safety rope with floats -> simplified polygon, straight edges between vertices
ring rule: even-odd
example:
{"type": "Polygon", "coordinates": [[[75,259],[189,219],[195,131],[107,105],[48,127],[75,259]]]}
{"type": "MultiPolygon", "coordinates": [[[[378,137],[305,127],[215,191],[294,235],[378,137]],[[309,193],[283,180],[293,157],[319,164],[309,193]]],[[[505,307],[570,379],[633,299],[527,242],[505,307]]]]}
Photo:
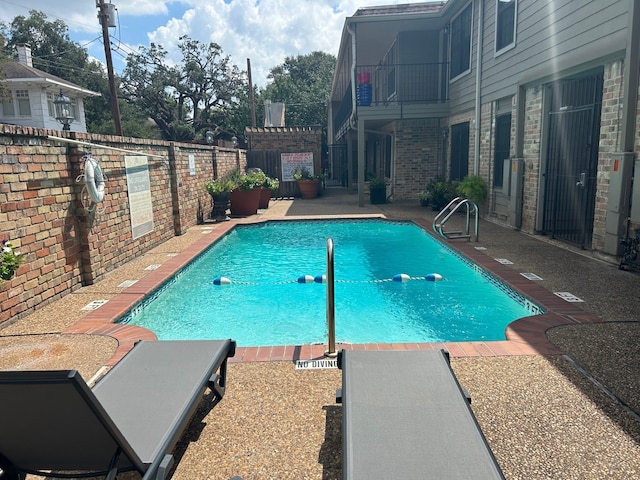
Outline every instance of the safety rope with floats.
{"type": "Polygon", "coordinates": [[[97,160],[93,158],[90,154],[85,154],[83,158],[84,162],[83,173],[76,178],[76,182],[84,181],[84,185],[81,195],[82,206],[88,211],[91,212],[95,211],[99,203],[103,201],[105,194],[105,185],[106,177],[101,168],[97,160]],[[91,202],[86,202],[87,197],[91,202]]]}

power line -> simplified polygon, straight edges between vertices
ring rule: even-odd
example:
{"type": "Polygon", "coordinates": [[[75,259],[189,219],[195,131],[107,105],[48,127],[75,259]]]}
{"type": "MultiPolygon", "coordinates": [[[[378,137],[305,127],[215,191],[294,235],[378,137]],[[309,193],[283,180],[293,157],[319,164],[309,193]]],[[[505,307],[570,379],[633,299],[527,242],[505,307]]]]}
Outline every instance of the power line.
{"type": "Polygon", "coordinates": [[[2,2],[16,7],[23,10],[29,11],[34,10],[44,13],[47,17],[51,17],[56,19],[61,20],[67,24],[72,23],[88,28],[95,28],[95,25],[89,25],[79,22],[72,20],[66,19],[50,13],[43,10],[36,10],[37,9],[27,7],[21,4],[16,3],[8,0],[1,0],[2,2]]]}

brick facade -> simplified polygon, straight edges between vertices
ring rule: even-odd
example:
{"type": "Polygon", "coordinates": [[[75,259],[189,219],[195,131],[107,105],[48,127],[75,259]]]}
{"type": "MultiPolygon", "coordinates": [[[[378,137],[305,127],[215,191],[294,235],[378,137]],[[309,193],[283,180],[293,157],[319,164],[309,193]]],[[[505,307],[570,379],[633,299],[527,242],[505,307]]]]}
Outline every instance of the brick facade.
{"type": "Polygon", "coordinates": [[[210,217],[211,199],[202,186],[205,182],[236,168],[245,169],[247,153],[236,149],[109,136],[90,135],[73,132],[66,138],[94,144],[90,149],[91,156],[97,160],[106,175],[105,197],[95,212],[88,212],[82,205],[83,183],[75,181],[83,172],[83,157],[88,147],[51,139],[47,135],[60,135],[59,131],[0,125],[0,240],[10,240],[27,258],[13,279],[0,288],[0,323],[32,311],[35,307],[59,298],[84,285],[92,284],[112,269],[210,217]],[[153,212],[153,231],[136,239],[132,238],[125,165],[126,152],[102,148],[96,145],[125,149],[135,154],[158,155],[147,157],[153,212]],[[191,165],[195,165],[195,174],[191,174],[191,165]]]}
{"type": "Polygon", "coordinates": [[[301,126],[299,127],[246,127],[245,132],[249,145],[248,149],[252,151],[276,151],[288,153],[313,152],[314,170],[317,174],[322,172],[322,128],[319,126],[301,126]]]}
{"type": "Polygon", "coordinates": [[[443,167],[443,140],[440,123],[437,119],[427,119],[425,120],[405,120],[396,122],[395,140],[396,142],[395,171],[393,189],[393,198],[397,200],[418,198],[418,194],[424,190],[431,179],[438,176],[444,176],[443,167]]]}

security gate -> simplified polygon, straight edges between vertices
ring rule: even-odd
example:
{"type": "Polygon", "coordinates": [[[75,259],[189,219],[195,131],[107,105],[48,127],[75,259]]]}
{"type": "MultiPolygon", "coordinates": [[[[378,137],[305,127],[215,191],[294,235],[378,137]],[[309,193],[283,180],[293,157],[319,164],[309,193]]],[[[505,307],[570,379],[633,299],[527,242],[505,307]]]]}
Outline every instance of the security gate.
{"type": "Polygon", "coordinates": [[[570,242],[584,248],[590,248],[593,229],[596,187],[596,180],[602,92],[602,72],[588,77],[555,82],[549,87],[552,95],[548,127],[548,143],[546,164],[543,229],[545,233],[553,237],[570,242]]]}
{"type": "Polygon", "coordinates": [[[326,177],[325,182],[327,186],[340,186],[344,187],[348,186],[348,167],[347,144],[333,144],[328,146],[329,156],[323,172],[326,177]]]}

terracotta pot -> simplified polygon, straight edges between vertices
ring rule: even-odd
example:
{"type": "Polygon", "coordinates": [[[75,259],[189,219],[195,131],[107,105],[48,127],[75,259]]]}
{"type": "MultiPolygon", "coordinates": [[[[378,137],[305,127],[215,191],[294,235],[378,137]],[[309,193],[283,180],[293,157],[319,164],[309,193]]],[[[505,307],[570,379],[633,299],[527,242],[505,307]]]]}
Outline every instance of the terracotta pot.
{"type": "Polygon", "coordinates": [[[259,209],[266,209],[270,206],[269,205],[270,200],[272,191],[270,189],[266,188],[261,188],[260,191],[259,209]]]}
{"type": "Polygon", "coordinates": [[[261,191],[258,187],[250,190],[245,190],[237,189],[232,191],[230,195],[230,207],[231,215],[236,216],[246,216],[256,214],[258,209],[260,198],[260,193],[261,191]]]}
{"type": "Polygon", "coordinates": [[[302,199],[312,199],[317,197],[319,188],[320,180],[299,180],[297,181],[300,191],[302,199]]]}

